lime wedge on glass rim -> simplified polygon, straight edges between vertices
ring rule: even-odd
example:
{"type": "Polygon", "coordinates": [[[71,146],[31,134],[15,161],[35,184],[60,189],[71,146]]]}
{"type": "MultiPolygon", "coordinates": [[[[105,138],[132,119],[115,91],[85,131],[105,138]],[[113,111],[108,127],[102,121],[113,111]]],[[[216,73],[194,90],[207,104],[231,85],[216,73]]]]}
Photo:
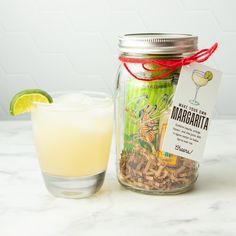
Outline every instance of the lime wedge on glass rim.
{"type": "Polygon", "coordinates": [[[206,71],[204,74],[204,79],[207,79],[208,81],[212,80],[213,77],[213,73],[210,71],[206,71]]]}
{"type": "Polygon", "coordinates": [[[54,102],[53,101],[52,97],[46,92],[42,90],[38,89],[26,89],[28,90],[24,90],[16,94],[12,99],[10,103],[10,113],[12,116],[16,116],[31,111],[33,107],[33,102],[50,103],[54,102]]]}

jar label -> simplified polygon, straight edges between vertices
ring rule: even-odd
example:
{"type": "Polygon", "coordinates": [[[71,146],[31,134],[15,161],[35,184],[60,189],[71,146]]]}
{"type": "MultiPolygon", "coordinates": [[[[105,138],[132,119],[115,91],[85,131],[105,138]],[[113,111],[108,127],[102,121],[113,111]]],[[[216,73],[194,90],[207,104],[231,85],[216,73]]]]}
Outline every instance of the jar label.
{"type": "MultiPolygon", "coordinates": [[[[161,150],[159,150],[159,154],[158,156],[162,162],[166,164],[167,166],[172,167],[176,167],[177,163],[177,156],[175,155],[173,155],[167,152],[165,152],[161,150]]],[[[164,122],[161,126],[160,131],[160,135],[159,140],[161,146],[162,141],[164,138],[164,136],[166,132],[167,124],[165,123],[164,122]]]]}
{"type": "Polygon", "coordinates": [[[125,102],[125,111],[124,132],[125,136],[124,143],[124,148],[127,153],[133,152],[138,153],[140,148],[156,156],[158,154],[159,134],[159,128],[160,118],[163,112],[168,108],[173,95],[173,81],[172,77],[168,79],[164,80],[149,82],[139,81],[131,77],[126,80],[125,95],[126,93],[125,102]]]}
{"type": "Polygon", "coordinates": [[[184,66],[181,71],[179,79],[170,110],[167,123],[168,124],[164,135],[163,144],[160,149],[165,152],[171,153],[171,154],[199,161],[203,153],[210,122],[212,115],[218,89],[222,73],[219,71],[198,63],[195,63],[188,66],[184,66]]]}

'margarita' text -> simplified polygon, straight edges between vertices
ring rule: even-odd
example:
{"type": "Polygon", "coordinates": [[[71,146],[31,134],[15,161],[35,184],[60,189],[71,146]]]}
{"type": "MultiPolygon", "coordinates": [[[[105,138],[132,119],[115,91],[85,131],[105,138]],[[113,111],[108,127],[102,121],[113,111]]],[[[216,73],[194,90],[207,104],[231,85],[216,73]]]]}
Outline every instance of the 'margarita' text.
{"type": "Polygon", "coordinates": [[[202,115],[200,115],[194,112],[192,112],[182,108],[174,106],[172,110],[171,117],[171,119],[173,119],[192,126],[206,130],[208,129],[209,119],[209,118],[202,115]]]}

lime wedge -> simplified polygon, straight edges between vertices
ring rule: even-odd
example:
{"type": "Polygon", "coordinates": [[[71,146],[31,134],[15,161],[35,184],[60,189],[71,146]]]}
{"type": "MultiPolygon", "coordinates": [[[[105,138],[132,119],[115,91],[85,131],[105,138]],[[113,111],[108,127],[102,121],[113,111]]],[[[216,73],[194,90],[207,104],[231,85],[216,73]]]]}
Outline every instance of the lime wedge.
{"type": "Polygon", "coordinates": [[[33,106],[33,102],[50,103],[54,102],[53,101],[51,96],[46,92],[42,90],[38,89],[27,89],[29,90],[24,90],[16,94],[12,99],[10,103],[10,113],[12,116],[16,116],[27,112],[30,112],[33,106]]]}
{"type": "Polygon", "coordinates": [[[210,71],[206,71],[204,74],[204,79],[207,79],[208,81],[212,80],[213,76],[212,72],[210,71]]]}

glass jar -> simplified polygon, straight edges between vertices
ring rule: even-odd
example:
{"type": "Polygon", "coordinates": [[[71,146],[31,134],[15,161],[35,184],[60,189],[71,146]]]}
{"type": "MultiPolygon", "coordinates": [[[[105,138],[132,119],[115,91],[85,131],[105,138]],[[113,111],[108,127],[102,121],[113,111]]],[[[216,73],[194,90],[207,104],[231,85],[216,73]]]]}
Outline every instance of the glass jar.
{"type": "Polygon", "coordinates": [[[116,107],[117,173],[120,184],[129,189],[139,192],[150,194],[176,194],[188,191],[193,187],[198,175],[198,162],[168,153],[161,150],[163,140],[171,107],[172,100],[178,80],[180,68],[175,69],[170,72],[169,69],[161,69],[161,66],[152,62],[151,60],[174,60],[189,56],[197,51],[197,37],[189,34],[127,34],[120,38],[119,44],[120,52],[120,58],[125,58],[126,62],[122,62],[119,68],[117,81],[116,100],[116,107]],[[144,63],[136,63],[131,59],[140,59],[147,61],[144,63]]]}

